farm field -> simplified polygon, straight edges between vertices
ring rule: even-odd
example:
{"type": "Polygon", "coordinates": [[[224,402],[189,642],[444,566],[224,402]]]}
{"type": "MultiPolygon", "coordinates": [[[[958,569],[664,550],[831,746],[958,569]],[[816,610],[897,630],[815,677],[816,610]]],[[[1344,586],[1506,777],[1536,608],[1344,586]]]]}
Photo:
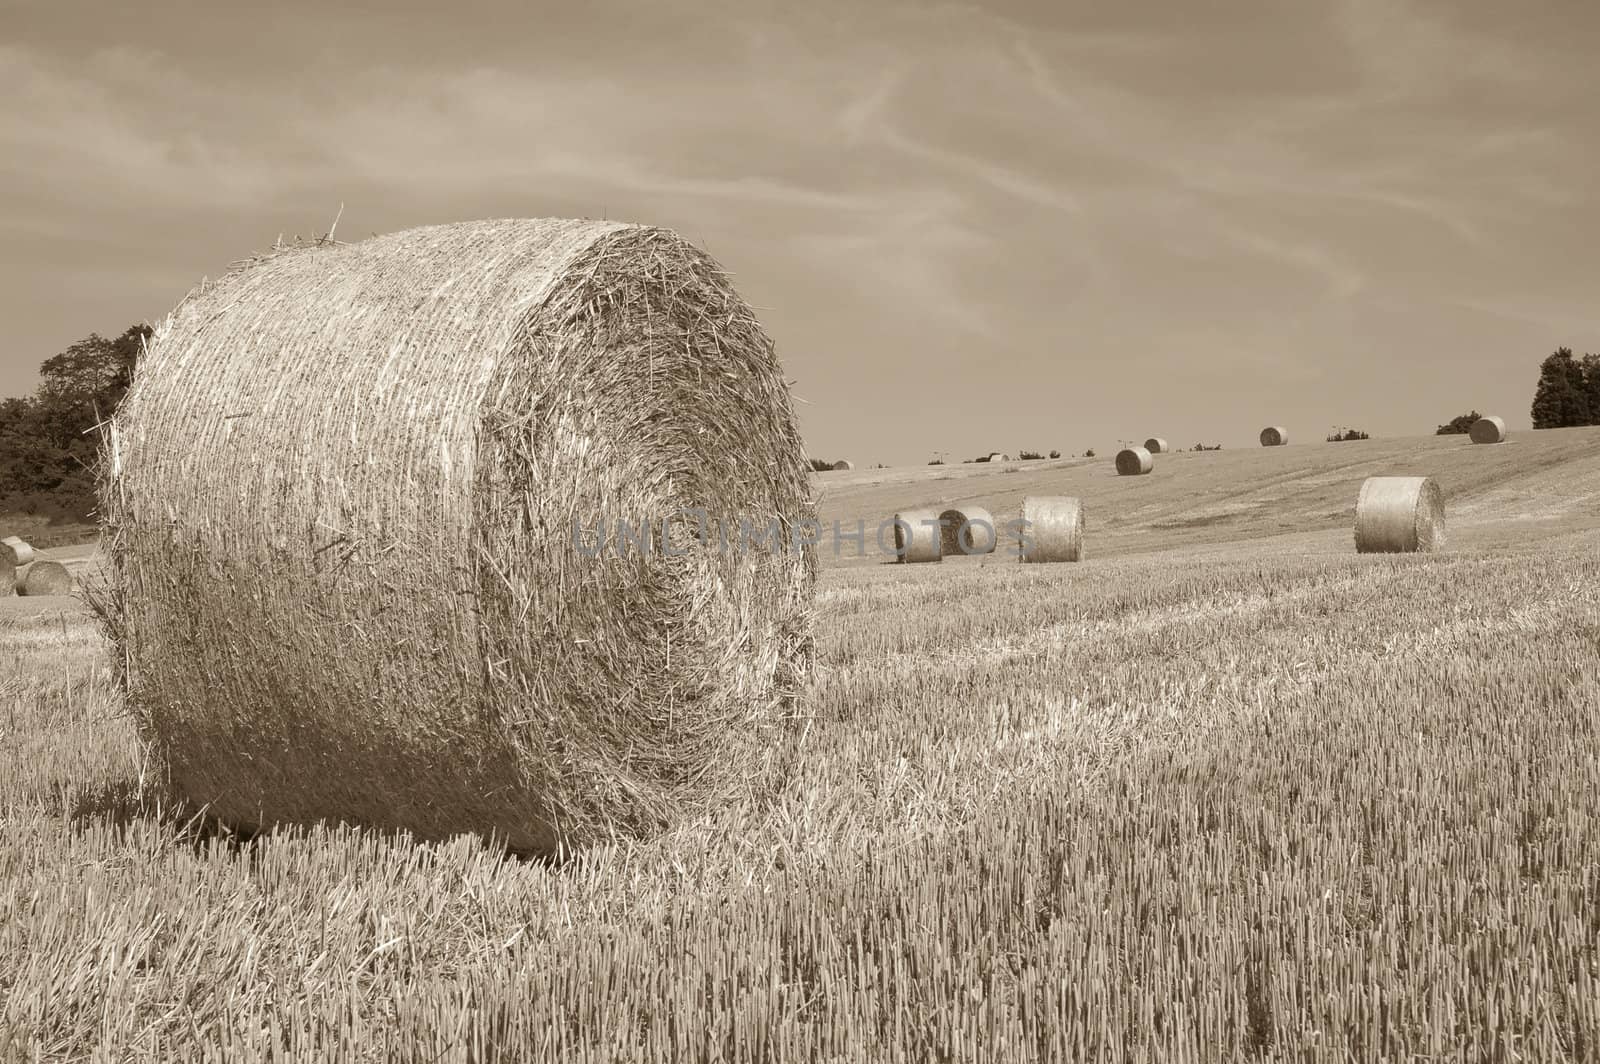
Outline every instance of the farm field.
{"type": "Polygon", "coordinates": [[[1600,428],[1524,433],[1489,448],[1453,436],[1161,455],[1151,476],[1115,478],[1110,459],[830,472],[817,477],[823,522],[867,522],[867,557],[824,555],[818,614],[819,668],[789,749],[787,784],[657,841],[594,850],[561,865],[507,860],[472,839],[427,845],[338,826],[237,841],[158,799],[152,766],[114,692],[108,644],[70,599],[29,615],[0,614],[0,1060],[815,1061],[1032,1060],[1590,1060],[1600,1046],[1600,428]],[[873,551],[870,531],[897,510],[974,499],[1008,521],[1026,494],[1078,494],[1088,506],[1088,561],[1028,567],[999,556],[895,567],[873,551]],[[1429,473],[1446,491],[1450,538],[1433,556],[1356,556],[1349,515],[1363,477],[1429,473]]]}

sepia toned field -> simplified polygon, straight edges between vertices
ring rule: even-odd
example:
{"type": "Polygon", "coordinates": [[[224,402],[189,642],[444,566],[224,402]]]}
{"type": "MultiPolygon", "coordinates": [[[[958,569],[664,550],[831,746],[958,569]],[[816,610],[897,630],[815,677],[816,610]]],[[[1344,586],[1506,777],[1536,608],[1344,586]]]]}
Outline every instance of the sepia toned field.
{"type": "Polygon", "coordinates": [[[658,841],[593,850],[563,864],[509,861],[470,838],[434,846],[337,826],[239,841],[158,800],[153,767],[114,693],[108,648],[81,608],[66,600],[0,619],[0,1060],[282,1060],[286,1061],[1589,1060],[1600,1046],[1600,429],[1521,433],[1491,448],[1452,437],[1161,455],[1151,476],[1117,478],[1110,459],[838,472],[818,476],[823,521],[868,525],[867,557],[824,549],[816,673],[785,786],[658,841]],[[920,566],[884,565],[870,531],[897,510],[974,498],[1008,521],[1026,493],[1080,495],[1089,511],[1087,562],[1027,567],[1001,555],[920,566]],[[1433,556],[1356,556],[1348,529],[1360,480],[1375,473],[1429,473],[1446,489],[1450,540],[1433,556]]]}

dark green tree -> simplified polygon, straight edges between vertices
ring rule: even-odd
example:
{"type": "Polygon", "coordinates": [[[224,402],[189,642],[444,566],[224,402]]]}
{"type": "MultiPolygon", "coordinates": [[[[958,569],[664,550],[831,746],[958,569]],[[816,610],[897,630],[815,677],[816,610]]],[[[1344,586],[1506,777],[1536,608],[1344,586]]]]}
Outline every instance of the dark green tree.
{"type": "Polygon", "coordinates": [[[1587,398],[1583,364],[1575,359],[1570,348],[1561,347],[1541,363],[1539,378],[1531,409],[1534,429],[1556,428],[1592,424],[1587,398]]]}
{"type": "Polygon", "coordinates": [[[1470,432],[1472,425],[1481,419],[1482,415],[1475,410],[1468,413],[1460,415],[1452,419],[1447,423],[1439,426],[1436,430],[1436,435],[1466,434],[1470,432]]]}
{"type": "Polygon", "coordinates": [[[1600,425],[1600,354],[1586,353],[1581,360],[1580,367],[1584,382],[1584,391],[1588,416],[1587,425],[1600,425]]]}

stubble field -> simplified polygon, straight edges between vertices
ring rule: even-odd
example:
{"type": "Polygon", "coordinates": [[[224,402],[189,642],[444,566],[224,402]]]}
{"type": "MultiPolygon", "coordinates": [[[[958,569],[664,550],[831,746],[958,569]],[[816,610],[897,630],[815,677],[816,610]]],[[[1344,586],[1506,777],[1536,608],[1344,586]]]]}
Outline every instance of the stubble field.
{"type": "Polygon", "coordinates": [[[792,746],[787,787],[657,841],[593,851],[562,865],[508,861],[468,838],[434,845],[336,827],[236,841],[159,800],[155,772],[112,688],[108,648],[81,610],[0,614],[0,1060],[762,1060],[1588,1060],[1600,1046],[1600,430],[1560,430],[1485,448],[1451,437],[1162,456],[1149,478],[1113,478],[1109,459],[823,474],[823,520],[875,525],[901,508],[975,498],[1007,521],[1028,493],[1081,495],[1089,511],[1089,561],[1029,567],[1001,557],[902,567],[825,550],[818,623],[820,665],[792,746]],[[1451,529],[1446,551],[1429,557],[1355,556],[1348,513],[1367,474],[1433,473],[1446,489],[1451,529]]]}

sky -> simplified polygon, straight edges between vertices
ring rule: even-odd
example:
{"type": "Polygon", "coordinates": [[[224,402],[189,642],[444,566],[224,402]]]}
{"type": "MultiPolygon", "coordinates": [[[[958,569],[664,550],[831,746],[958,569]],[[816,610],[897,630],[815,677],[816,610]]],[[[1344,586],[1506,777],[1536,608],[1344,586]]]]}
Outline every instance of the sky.
{"type": "Polygon", "coordinates": [[[199,280],[290,235],[352,239],[421,225],[488,217],[607,217],[672,227],[720,261],[776,341],[811,455],[899,465],[1027,448],[1073,454],[1160,434],[1175,444],[1253,445],[1261,426],[1282,424],[1300,441],[1349,425],[1377,435],[1416,435],[1473,408],[1525,429],[1539,361],[1557,346],[1600,352],[1600,76],[1600,5],[1578,0],[1513,5],[1485,0],[1170,0],[1142,3],[935,4],[657,0],[647,3],[414,2],[249,5],[0,0],[0,392],[31,393],[39,363],[82,337],[158,320],[199,280]]]}

